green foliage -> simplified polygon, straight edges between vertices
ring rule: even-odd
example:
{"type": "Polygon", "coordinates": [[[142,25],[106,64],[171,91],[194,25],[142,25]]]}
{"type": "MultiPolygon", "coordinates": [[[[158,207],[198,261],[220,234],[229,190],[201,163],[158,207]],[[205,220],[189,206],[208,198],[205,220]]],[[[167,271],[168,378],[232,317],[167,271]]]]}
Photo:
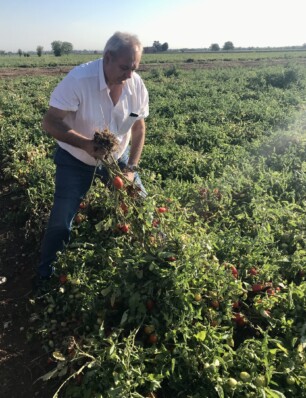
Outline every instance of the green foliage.
{"type": "MultiPolygon", "coordinates": [[[[129,189],[116,191],[95,181],[90,191],[73,227],[71,242],[59,256],[49,293],[32,302],[33,324],[28,331],[29,338],[39,336],[52,360],[41,379],[60,378],[60,397],[155,397],[226,397],[305,397],[305,310],[306,306],[305,257],[306,144],[304,133],[305,72],[299,66],[221,69],[185,71],[176,64],[171,68],[156,68],[142,74],[150,93],[151,108],[147,124],[147,139],[140,171],[149,196],[144,200],[129,189]]],[[[54,168],[52,160],[54,142],[41,131],[41,118],[47,108],[49,95],[59,78],[41,77],[37,78],[3,79],[0,83],[0,118],[1,194],[17,204],[7,216],[8,221],[23,228],[31,251],[37,250],[52,201],[54,168]]],[[[196,54],[193,62],[200,62],[196,54]]]]}

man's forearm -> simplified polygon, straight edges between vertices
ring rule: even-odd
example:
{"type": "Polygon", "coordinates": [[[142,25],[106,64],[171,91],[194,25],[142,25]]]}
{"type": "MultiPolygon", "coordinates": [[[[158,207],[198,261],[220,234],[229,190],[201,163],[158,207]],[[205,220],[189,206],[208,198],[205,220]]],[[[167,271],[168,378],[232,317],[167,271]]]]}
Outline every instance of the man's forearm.
{"type": "Polygon", "coordinates": [[[74,130],[69,127],[63,120],[46,115],[43,120],[43,129],[48,133],[55,139],[60,141],[85,150],[90,140],[74,130]]]}
{"type": "Polygon", "coordinates": [[[141,156],[145,141],[145,128],[143,125],[141,128],[137,129],[134,130],[136,131],[132,131],[132,135],[130,151],[129,159],[128,163],[131,165],[138,165],[141,156]]]}

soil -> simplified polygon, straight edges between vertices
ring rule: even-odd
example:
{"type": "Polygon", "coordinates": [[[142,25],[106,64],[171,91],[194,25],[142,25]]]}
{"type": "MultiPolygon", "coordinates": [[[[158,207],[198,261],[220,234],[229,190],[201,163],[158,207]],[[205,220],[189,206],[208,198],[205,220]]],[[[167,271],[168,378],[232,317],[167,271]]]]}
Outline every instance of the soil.
{"type": "MultiPolygon", "coordinates": [[[[32,292],[32,284],[31,280],[34,274],[34,269],[38,256],[36,252],[29,254],[29,249],[24,246],[24,233],[22,228],[12,228],[0,222],[0,378],[1,382],[0,393],[0,398],[31,398],[36,397],[51,398],[56,390],[55,385],[35,380],[49,371],[47,362],[48,354],[43,350],[40,342],[33,340],[29,341],[27,337],[30,325],[31,327],[29,305],[32,292]]],[[[0,221],[6,211],[12,211],[8,202],[4,203],[1,198],[0,221]]]]}
{"type": "MultiPolygon", "coordinates": [[[[255,67],[263,64],[267,65],[284,65],[288,63],[288,58],[267,58],[266,60],[258,59],[229,59],[192,61],[192,54],[190,54],[190,61],[177,63],[178,68],[185,69],[203,69],[233,67],[241,66],[242,67],[255,67]]],[[[5,77],[31,76],[40,75],[53,75],[66,74],[71,70],[73,66],[61,66],[59,67],[32,67],[0,68],[0,78],[5,77]]],[[[138,71],[147,71],[156,68],[168,68],[173,67],[173,63],[152,63],[148,64],[141,64],[138,71]]],[[[297,63],[304,65],[306,64],[306,58],[302,55],[300,58],[296,58],[293,60],[297,63]]]]}

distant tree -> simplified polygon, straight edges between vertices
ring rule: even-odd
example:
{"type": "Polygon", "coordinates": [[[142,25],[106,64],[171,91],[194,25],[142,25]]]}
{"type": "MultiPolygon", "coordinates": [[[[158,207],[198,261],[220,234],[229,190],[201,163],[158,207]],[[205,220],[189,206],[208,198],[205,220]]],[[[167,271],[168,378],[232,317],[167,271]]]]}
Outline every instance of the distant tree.
{"type": "Polygon", "coordinates": [[[211,44],[211,45],[209,49],[212,51],[220,51],[220,47],[219,44],[215,43],[211,44]]]}
{"type": "Polygon", "coordinates": [[[166,42],[162,44],[161,49],[163,51],[167,51],[169,47],[168,43],[166,42]]]}
{"type": "Polygon", "coordinates": [[[162,51],[162,46],[160,42],[158,41],[154,41],[153,43],[153,47],[157,50],[155,51],[162,51]]]}
{"type": "Polygon", "coordinates": [[[37,46],[36,51],[38,56],[41,57],[43,50],[43,46],[39,46],[41,45],[37,46]]]}
{"type": "Polygon", "coordinates": [[[56,40],[58,41],[53,41],[51,44],[52,49],[55,56],[60,56],[63,54],[67,54],[71,53],[73,49],[73,45],[69,42],[63,42],[56,40]]]}
{"type": "Polygon", "coordinates": [[[53,41],[51,44],[52,50],[55,56],[61,56],[62,54],[62,42],[60,41],[53,41]]]}
{"type": "Polygon", "coordinates": [[[224,43],[223,50],[227,51],[235,49],[234,48],[234,46],[232,42],[230,41],[228,41],[224,43]]]}
{"type": "Polygon", "coordinates": [[[4,50],[0,50],[0,55],[5,55],[5,51],[4,50]]]}
{"type": "Polygon", "coordinates": [[[73,51],[73,47],[72,43],[68,42],[63,42],[61,47],[62,51],[62,54],[68,54],[72,52],[73,51]]]}
{"type": "Polygon", "coordinates": [[[19,50],[17,52],[20,57],[21,57],[23,53],[21,49],[17,49],[19,50]]]}

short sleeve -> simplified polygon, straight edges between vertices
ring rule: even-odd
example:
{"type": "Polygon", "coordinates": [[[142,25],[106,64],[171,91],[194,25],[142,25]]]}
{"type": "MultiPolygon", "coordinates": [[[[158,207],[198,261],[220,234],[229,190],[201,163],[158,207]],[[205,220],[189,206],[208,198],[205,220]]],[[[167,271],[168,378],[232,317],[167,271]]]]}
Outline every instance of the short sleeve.
{"type": "Polygon", "coordinates": [[[141,90],[141,95],[142,99],[141,104],[141,109],[140,113],[139,118],[146,118],[149,114],[149,98],[148,91],[145,86],[143,82],[142,81],[141,90]]]}
{"type": "Polygon", "coordinates": [[[78,81],[72,76],[69,73],[56,87],[52,93],[50,98],[49,105],[56,108],[67,111],[77,111],[79,107],[81,100],[78,88],[78,81]]]}

